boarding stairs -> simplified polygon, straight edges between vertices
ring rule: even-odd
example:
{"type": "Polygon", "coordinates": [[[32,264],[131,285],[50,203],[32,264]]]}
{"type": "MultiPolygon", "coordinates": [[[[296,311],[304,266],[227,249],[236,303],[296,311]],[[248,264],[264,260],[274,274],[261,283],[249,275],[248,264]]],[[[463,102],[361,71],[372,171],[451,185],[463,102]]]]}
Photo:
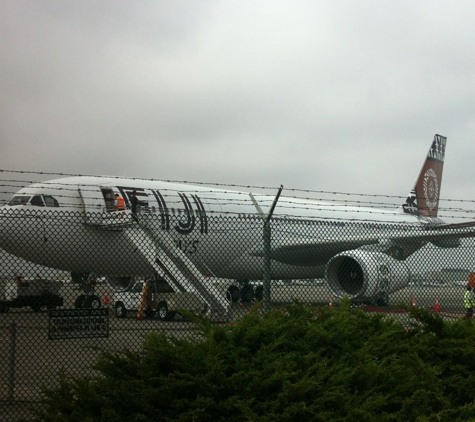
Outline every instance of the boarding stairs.
{"type": "Polygon", "coordinates": [[[141,219],[140,224],[136,223],[132,225],[124,226],[124,232],[130,240],[145,257],[155,270],[165,279],[175,292],[189,292],[195,294],[208,304],[210,310],[210,314],[213,319],[227,317],[230,307],[230,303],[219,289],[199,271],[195,265],[182,250],[177,247],[169,233],[165,231],[154,229],[149,226],[146,219],[141,219]]]}

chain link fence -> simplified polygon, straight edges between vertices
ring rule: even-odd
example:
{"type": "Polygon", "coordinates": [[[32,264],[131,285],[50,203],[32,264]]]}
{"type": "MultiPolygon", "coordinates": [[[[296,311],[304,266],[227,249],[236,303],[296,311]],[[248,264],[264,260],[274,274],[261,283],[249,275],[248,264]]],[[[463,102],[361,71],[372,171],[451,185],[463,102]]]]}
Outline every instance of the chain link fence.
{"type": "Polygon", "coordinates": [[[203,314],[219,324],[233,323],[260,301],[270,308],[282,307],[295,301],[311,306],[337,306],[340,298],[348,296],[353,304],[369,312],[379,312],[404,323],[408,318],[403,306],[416,306],[430,309],[447,319],[457,319],[465,316],[464,295],[473,267],[475,246],[471,238],[437,245],[410,237],[420,228],[385,223],[303,219],[276,216],[270,220],[270,251],[264,247],[264,221],[260,216],[247,214],[203,216],[199,213],[182,215],[145,212],[138,215],[138,222],[128,213],[110,215],[11,209],[2,213],[1,234],[3,247],[0,271],[0,409],[6,421],[29,417],[31,408],[38,404],[42,386],[56,386],[61,372],[74,376],[93,374],[92,365],[101,350],[139,350],[147,333],[159,331],[178,338],[191,337],[195,331],[187,313],[203,314]],[[267,290],[263,274],[266,259],[270,259],[270,282],[267,290]],[[366,238],[365,246],[358,245],[355,239],[366,238]]]}

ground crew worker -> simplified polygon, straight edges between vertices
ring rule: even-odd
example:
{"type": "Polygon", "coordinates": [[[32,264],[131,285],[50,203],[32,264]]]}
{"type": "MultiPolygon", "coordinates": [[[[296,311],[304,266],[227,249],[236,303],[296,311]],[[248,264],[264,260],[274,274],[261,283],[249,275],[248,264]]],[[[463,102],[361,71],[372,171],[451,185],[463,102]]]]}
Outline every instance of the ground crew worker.
{"type": "Polygon", "coordinates": [[[125,202],[123,198],[118,194],[115,194],[116,204],[117,210],[125,210],[125,202]]]}
{"type": "Polygon", "coordinates": [[[139,220],[137,214],[137,208],[140,203],[141,205],[141,201],[139,201],[136,195],[136,190],[133,190],[132,194],[130,197],[131,208],[132,214],[133,219],[137,222],[139,222],[139,220]]]}
{"type": "Polygon", "coordinates": [[[473,314],[473,310],[475,305],[475,298],[472,291],[472,288],[468,283],[466,289],[464,296],[464,303],[466,311],[466,313],[465,318],[468,319],[472,318],[473,314]]]}

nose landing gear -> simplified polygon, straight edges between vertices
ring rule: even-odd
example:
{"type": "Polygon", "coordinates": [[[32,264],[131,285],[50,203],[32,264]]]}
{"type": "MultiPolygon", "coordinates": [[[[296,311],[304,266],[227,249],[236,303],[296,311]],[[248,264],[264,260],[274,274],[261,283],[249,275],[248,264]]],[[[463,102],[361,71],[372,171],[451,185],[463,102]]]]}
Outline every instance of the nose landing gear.
{"type": "Polygon", "coordinates": [[[102,304],[101,299],[95,294],[96,278],[90,278],[90,273],[78,273],[72,272],[71,274],[72,282],[79,284],[79,288],[85,293],[80,295],[75,299],[74,306],[77,309],[97,309],[101,308],[102,304]]]}

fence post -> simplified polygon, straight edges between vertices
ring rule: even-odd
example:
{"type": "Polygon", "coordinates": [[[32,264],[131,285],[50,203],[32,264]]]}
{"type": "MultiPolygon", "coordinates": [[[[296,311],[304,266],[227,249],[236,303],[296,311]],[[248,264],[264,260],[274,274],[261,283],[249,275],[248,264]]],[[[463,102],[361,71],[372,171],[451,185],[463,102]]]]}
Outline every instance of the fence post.
{"type": "Polygon", "coordinates": [[[10,403],[14,401],[15,378],[16,349],[16,339],[17,325],[15,322],[10,325],[10,348],[9,371],[9,378],[8,383],[9,393],[8,400],[10,403]]]}
{"type": "Polygon", "coordinates": [[[267,219],[264,224],[263,234],[264,252],[263,278],[263,288],[264,310],[265,312],[269,312],[271,308],[271,290],[270,286],[271,274],[271,230],[270,223],[267,219]]]}
{"type": "Polygon", "coordinates": [[[283,189],[283,185],[281,185],[270,209],[266,217],[251,192],[249,195],[257,210],[264,222],[263,233],[264,254],[263,273],[263,288],[264,310],[266,312],[270,311],[271,307],[271,290],[270,286],[271,276],[271,230],[270,221],[280,196],[283,189]]]}

